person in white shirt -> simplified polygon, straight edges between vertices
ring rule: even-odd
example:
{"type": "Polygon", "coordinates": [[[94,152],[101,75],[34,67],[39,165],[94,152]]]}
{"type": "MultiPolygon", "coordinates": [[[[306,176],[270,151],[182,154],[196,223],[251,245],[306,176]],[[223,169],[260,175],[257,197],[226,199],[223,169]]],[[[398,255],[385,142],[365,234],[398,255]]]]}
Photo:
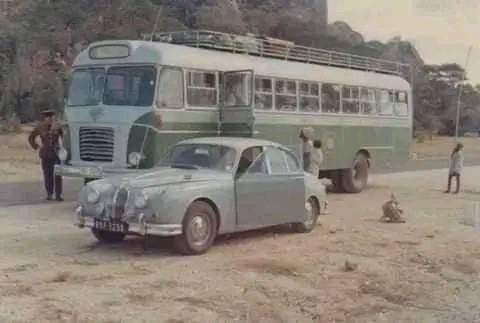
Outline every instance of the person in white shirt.
{"type": "Polygon", "coordinates": [[[310,127],[309,127],[301,129],[299,136],[303,143],[302,144],[303,170],[304,168],[305,172],[310,170],[311,160],[311,156],[313,149],[313,143],[312,139],[314,136],[314,129],[310,127]]]}
{"type": "Polygon", "coordinates": [[[450,193],[452,180],[454,176],[456,179],[456,189],[455,194],[458,194],[460,189],[460,181],[461,173],[463,168],[464,160],[463,148],[464,148],[463,144],[458,143],[455,147],[451,155],[450,162],[448,181],[448,187],[446,193],[450,193]]]}

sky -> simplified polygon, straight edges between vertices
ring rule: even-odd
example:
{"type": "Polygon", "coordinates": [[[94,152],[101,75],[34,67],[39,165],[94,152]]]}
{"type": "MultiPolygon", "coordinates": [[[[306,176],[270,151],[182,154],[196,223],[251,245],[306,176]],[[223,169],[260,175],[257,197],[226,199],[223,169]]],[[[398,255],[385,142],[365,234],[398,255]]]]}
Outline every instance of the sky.
{"type": "Polygon", "coordinates": [[[480,0],[329,0],[329,21],[333,22],[339,20],[347,22],[353,29],[363,34],[366,40],[377,40],[386,41],[396,36],[400,36],[405,40],[411,41],[416,47],[427,64],[455,63],[465,66],[469,47],[473,45],[467,70],[468,77],[474,84],[480,84],[480,0]]]}

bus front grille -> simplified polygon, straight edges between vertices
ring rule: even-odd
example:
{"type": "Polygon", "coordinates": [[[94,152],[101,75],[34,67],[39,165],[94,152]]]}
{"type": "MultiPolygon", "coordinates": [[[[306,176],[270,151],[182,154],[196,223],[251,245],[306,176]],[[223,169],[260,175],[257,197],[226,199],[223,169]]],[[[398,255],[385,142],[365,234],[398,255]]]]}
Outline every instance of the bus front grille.
{"type": "Polygon", "coordinates": [[[112,162],[114,153],[114,131],[112,128],[102,127],[81,127],[79,131],[79,137],[80,159],[84,161],[93,162],[112,162]]]}

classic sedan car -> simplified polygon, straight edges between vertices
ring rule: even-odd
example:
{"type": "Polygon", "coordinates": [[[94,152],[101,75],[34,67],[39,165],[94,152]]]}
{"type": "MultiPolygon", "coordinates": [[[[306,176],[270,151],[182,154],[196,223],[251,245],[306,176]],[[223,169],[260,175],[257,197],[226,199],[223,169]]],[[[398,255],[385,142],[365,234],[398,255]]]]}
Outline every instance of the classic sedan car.
{"type": "Polygon", "coordinates": [[[295,232],[306,233],[313,230],[326,199],[325,187],[317,178],[303,171],[296,155],[284,146],[268,141],[246,138],[215,137],[191,139],[176,144],[159,167],[148,171],[126,175],[110,177],[89,183],[80,192],[76,223],[80,228],[90,228],[97,239],[103,242],[113,243],[122,241],[128,235],[153,235],[173,237],[178,251],[184,254],[200,254],[206,252],[219,235],[290,223],[295,232]]]}

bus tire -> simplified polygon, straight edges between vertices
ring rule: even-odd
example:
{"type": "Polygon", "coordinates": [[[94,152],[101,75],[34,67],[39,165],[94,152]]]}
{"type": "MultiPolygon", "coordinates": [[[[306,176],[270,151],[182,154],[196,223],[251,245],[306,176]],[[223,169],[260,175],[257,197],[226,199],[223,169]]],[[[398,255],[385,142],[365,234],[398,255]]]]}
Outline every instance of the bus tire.
{"type": "Polygon", "coordinates": [[[368,170],[369,166],[368,163],[368,159],[362,154],[358,154],[353,164],[352,168],[342,170],[341,175],[341,181],[342,187],[344,192],[349,193],[359,193],[366,187],[368,180],[368,170]]]}
{"type": "Polygon", "coordinates": [[[342,179],[342,170],[332,170],[330,174],[330,178],[332,183],[331,187],[328,188],[330,192],[341,193],[345,190],[343,190],[342,179]]]}

